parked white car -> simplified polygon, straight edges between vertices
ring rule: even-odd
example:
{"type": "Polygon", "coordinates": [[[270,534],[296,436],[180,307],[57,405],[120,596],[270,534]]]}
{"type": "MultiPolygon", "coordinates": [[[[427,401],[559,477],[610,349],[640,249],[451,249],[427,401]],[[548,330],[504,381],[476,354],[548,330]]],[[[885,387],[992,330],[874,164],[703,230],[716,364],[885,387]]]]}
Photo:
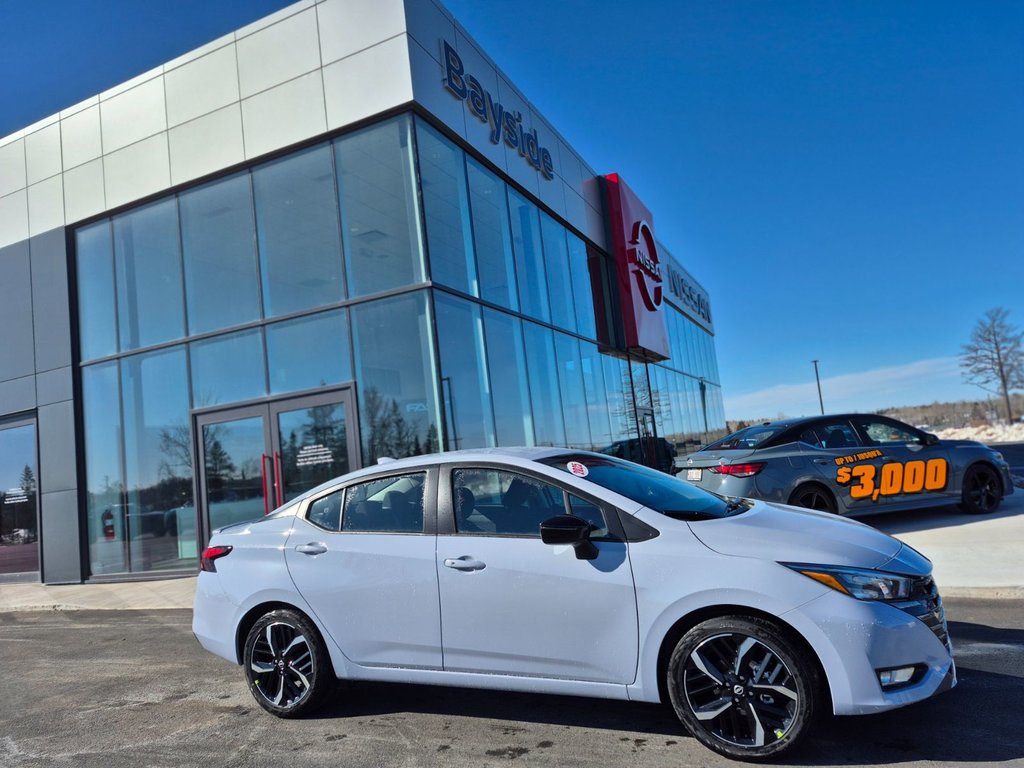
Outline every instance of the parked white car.
{"type": "Polygon", "coordinates": [[[848,715],[878,712],[923,700],[955,685],[956,677],[943,611],[927,559],[896,540],[860,523],[809,510],[764,503],[723,499],[665,474],[605,455],[559,449],[522,448],[435,454],[379,464],[328,482],[262,519],[217,530],[203,554],[192,629],[203,647],[243,667],[252,694],[263,708],[282,717],[300,716],[325,700],[334,678],[421,683],[671,703],[680,720],[702,743],[721,754],[746,760],[776,756],[806,738],[818,713],[848,715]]]}

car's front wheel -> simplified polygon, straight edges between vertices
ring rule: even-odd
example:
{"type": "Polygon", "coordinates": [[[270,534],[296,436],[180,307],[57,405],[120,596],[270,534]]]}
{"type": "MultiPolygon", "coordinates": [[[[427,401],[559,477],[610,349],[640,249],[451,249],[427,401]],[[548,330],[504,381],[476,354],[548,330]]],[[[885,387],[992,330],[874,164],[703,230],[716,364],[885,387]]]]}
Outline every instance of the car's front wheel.
{"type": "Polygon", "coordinates": [[[263,708],[275,715],[286,718],[295,717],[313,710],[322,704],[333,682],[333,673],[326,649],[316,627],[304,616],[294,610],[278,609],[267,613],[257,620],[246,637],[243,662],[251,693],[263,708]]]}
{"type": "Polygon", "coordinates": [[[741,760],[760,760],[775,757],[792,748],[803,739],[820,707],[821,684],[816,665],[774,623],[760,618],[730,616],[707,620],[689,630],[679,641],[668,663],[667,686],[673,707],[680,720],[701,743],[722,755],[741,760]]]}
{"type": "Polygon", "coordinates": [[[963,478],[961,509],[968,514],[987,514],[995,511],[1001,503],[1003,494],[1002,482],[994,469],[985,464],[975,464],[968,469],[963,478]]]}

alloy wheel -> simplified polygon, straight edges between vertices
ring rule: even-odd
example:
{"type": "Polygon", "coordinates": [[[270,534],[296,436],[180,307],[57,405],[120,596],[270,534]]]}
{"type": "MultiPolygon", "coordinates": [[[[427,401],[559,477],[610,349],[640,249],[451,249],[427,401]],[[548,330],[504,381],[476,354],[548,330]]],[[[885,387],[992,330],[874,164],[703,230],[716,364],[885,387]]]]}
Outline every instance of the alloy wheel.
{"type": "Polygon", "coordinates": [[[250,660],[251,679],[253,690],[267,702],[275,707],[292,708],[300,704],[315,684],[315,667],[311,643],[298,628],[287,623],[278,621],[268,624],[252,641],[250,660]]]}
{"type": "Polygon", "coordinates": [[[740,633],[717,634],[704,640],[690,654],[683,669],[682,686],[687,704],[692,713],[712,736],[735,747],[756,748],[777,742],[786,736],[800,711],[801,703],[795,679],[790,669],[777,653],[758,639],[740,633]]]}
{"type": "Polygon", "coordinates": [[[979,512],[986,513],[994,510],[1001,500],[1001,488],[994,473],[986,468],[978,466],[965,481],[965,495],[972,506],[979,512]]]}

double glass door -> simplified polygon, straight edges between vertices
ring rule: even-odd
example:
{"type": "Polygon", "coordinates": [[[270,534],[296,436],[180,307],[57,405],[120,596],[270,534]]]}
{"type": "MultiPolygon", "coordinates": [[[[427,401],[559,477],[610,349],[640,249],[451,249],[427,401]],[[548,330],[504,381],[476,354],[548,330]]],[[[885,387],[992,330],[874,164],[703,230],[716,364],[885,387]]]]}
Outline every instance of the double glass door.
{"type": "Polygon", "coordinates": [[[29,579],[37,580],[39,571],[37,463],[36,427],[33,419],[0,424],[0,581],[29,579]]]}
{"type": "Polygon", "coordinates": [[[199,451],[201,519],[205,528],[202,540],[207,540],[211,531],[223,526],[259,517],[321,483],[358,467],[360,463],[354,404],[350,389],[330,393],[197,414],[195,428],[199,451]]]}

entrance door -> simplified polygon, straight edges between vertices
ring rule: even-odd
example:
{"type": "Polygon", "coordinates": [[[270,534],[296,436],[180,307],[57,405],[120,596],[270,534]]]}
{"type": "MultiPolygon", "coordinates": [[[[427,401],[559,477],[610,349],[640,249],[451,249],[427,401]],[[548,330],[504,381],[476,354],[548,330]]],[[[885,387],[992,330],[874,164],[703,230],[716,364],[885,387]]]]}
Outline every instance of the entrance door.
{"type": "Polygon", "coordinates": [[[28,419],[0,424],[0,581],[25,580],[38,580],[39,574],[37,452],[35,419],[28,419]]]}
{"type": "Polygon", "coordinates": [[[330,393],[197,414],[195,418],[195,432],[198,442],[199,490],[206,541],[211,531],[224,526],[260,517],[325,481],[353,470],[360,465],[358,436],[353,399],[349,389],[330,393]]]}

